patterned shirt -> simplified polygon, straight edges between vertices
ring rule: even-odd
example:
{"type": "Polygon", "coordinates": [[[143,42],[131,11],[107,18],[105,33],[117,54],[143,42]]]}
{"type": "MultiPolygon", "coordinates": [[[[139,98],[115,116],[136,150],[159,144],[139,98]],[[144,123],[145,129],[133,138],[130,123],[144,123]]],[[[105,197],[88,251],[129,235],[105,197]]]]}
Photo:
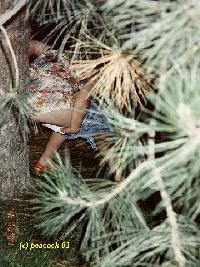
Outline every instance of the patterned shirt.
{"type": "Polygon", "coordinates": [[[64,53],[59,56],[57,50],[48,50],[47,52],[41,55],[31,64],[30,69],[29,94],[28,98],[28,102],[32,108],[35,113],[44,113],[64,108],[68,108],[72,106],[74,98],[81,89],[83,87],[84,83],[80,81],[70,69],[69,61],[67,57],[64,53]]]}

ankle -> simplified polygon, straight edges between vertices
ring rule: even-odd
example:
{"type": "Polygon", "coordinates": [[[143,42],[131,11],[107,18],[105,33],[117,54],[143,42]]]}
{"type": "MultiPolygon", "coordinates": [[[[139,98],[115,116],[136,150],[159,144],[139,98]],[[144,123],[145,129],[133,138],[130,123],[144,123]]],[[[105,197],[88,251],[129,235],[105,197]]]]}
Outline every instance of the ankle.
{"type": "Polygon", "coordinates": [[[45,165],[50,165],[51,159],[52,158],[48,157],[41,156],[40,160],[39,158],[39,162],[40,162],[45,165]]]}

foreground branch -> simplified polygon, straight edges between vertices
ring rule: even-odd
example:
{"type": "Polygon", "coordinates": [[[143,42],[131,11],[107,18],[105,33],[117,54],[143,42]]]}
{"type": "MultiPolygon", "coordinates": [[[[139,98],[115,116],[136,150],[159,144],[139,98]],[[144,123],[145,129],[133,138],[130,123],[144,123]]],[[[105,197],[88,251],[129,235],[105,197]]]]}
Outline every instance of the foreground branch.
{"type": "Polygon", "coordinates": [[[185,258],[182,253],[181,251],[181,247],[179,235],[177,222],[176,220],[176,216],[173,210],[172,204],[169,196],[167,192],[161,176],[160,169],[156,167],[155,160],[155,148],[154,150],[155,142],[155,131],[152,130],[149,134],[149,159],[152,163],[152,167],[154,175],[160,189],[160,191],[161,197],[165,205],[167,216],[169,220],[169,222],[171,226],[171,245],[174,252],[176,262],[177,262],[180,267],[185,267],[185,258]]]}
{"type": "Polygon", "coordinates": [[[136,169],[132,171],[130,175],[114,189],[105,197],[95,201],[90,202],[88,201],[77,199],[73,199],[67,196],[67,192],[65,191],[60,191],[59,194],[61,198],[67,202],[67,204],[77,205],[81,205],[88,208],[91,207],[95,207],[101,205],[103,205],[107,203],[123,191],[135,178],[139,175],[141,171],[143,171],[147,168],[151,166],[151,162],[149,159],[148,161],[141,163],[136,169]]]}

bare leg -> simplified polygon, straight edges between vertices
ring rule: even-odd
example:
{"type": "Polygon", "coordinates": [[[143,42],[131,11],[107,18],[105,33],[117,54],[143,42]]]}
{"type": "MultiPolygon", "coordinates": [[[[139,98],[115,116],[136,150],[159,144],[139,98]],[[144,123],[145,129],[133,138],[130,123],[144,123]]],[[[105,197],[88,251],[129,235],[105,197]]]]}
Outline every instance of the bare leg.
{"type": "Polygon", "coordinates": [[[60,135],[59,133],[53,132],[50,137],[49,141],[48,141],[44,151],[42,154],[41,158],[40,158],[39,162],[43,163],[44,165],[48,165],[48,161],[52,159],[54,154],[61,146],[64,142],[65,141],[64,136],[60,135]]]}
{"type": "MultiPolygon", "coordinates": [[[[48,123],[63,127],[69,127],[71,124],[72,107],[68,109],[62,109],[55,111],[44,113],[34,116],[34,119],[39,122],[46,123],[48,123]]],[[[65,141],[64,136],[59,134],[60,133],[53,132],[39,161],[43,166],[42,168],[45,166],[50,166],[49,162],[53,157],[55,151],[60,148],[60,147],[64,142],[65,141]]],[[[40,172],[40,166],[39,168],[37,163],[35,169],[40,172]]]]}
{"type": "Polygon", "coordinates": [[[53,124],[59,126],[66,127],[70,125],[72,112],[72,108],[68,109],[62,109],[55,111],[39,114],[33,117],[36,121],[44,123],[48,123],[53,124]]]}
{"type": "MultiPolygon", "coordinates": [[[[70,125],[71,119],[72,108],[68,109],[63,109],[46,113],[40,114],[34,117],[35,120],[39,122],[48,123],[64,127],[66,127],[70,125]]],[[[44,166],[48,166],[50,165],[49,160],[53,159],[54,154],[61,146],[64,142],[65,141],[64,136],[59,134],[60,133],[53,132],[49,140],[46,145],[45,149],[43,152],[39,161],[39,163],[43,165],[44,166]]],[[[38,166],[38,162],[35,167],[35,171],[36,170],[40,172],[40,166],[38,166]]]]}

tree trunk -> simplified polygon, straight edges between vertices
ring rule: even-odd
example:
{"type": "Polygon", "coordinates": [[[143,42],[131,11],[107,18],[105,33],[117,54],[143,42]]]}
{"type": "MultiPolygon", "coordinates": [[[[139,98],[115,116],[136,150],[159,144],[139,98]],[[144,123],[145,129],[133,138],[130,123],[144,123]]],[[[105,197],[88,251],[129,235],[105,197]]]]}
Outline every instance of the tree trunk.
{"type": "MultiPolygon", "coordinates": [[[[27,141],[23,136],[23,124],[18,128],[18,124],[16,118],[16,112],[14,108],[8,112],[4,121],[0,123],[0,199],[23,198],[29,190],[30,184],[29,163],[27,141]]],[[[17,59],[20,75],[20,88],[26,90],[25,86],[28,76],[28,70],[29,66],[28,57],[29,29],[28,24],[25,19],[25,10],[21,10],[4,25],[11,41],[17,59]]],[[[0,73],[0,98],[8,89],[14,73],[14,67],[5,38],[1,31],[0,36],[0,60],[1,64],[0,73]]],[[[1,0],[0,9],[0,13],[5,12],[6,7],[1,0]]],[[[1,113],[5,111],[0,109],[1,113]]]]}

